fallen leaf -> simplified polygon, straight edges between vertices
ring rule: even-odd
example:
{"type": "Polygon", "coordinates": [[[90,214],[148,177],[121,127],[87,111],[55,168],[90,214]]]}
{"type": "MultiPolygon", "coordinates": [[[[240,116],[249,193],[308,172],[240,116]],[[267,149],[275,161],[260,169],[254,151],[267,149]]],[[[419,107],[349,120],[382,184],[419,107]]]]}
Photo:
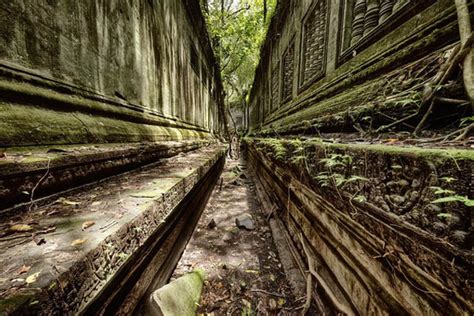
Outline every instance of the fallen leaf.
{"type": "Polygon", "coordinates": [[[388,144],[392,144],[396,143],[400,141],[399,139],[387,139],[383,141],[388,144]]]}
{"type": "Polygon", "coordinates": [[[26,273],[30,270],[31,266],[29,266],[23,265],[19,270],[17,273],[19,275],[26,273]]]}
{"type": "Polygon", "coordinates": [[[286,304],[286,300],[282,298],[281,297],[278,301],[278,305],[281,306],[285,305],[286,304]]]}
{"type": "Polygon", "coordinates": [[[94,225],[96,223],[93,221],[87,221],[83,223],[82,226],[82,230],[85,230],[90,227],[94,225]]]}
{"type": "Polygon", "coordinates": [[[36,272],[38,273],[35,273],[27,277],[25,281],[28,285],[29,284],[36,282],[38,277],[39,277],[40,273],[41,272],[36,272]]]}
{"type": "Polygon", "coordinates": [[[78,239],[74,240],[71,244],[73,246],[77,246],[82,244],[86,242],[88,240],[86,239],[78,239]]]}
{"type": "Polygon", "coordinates": [[[100,201],[96,201],[92,203],[91,206],[93,206],[93,207],[101,205],[103,203],[100,201]]]}
{"type": "Polygon", "coordinates": [[[27,232],[32,230],[34,229],[30,226],[25,224],[18,224],[10,227],[10,231],[15,232],[27,232]]]}
{"type": "Polygon", "coordinates": [[[80,205],[80,202],[71,201],[64,198],[60,198],[54,202],[56,203],[54,204],[59,203],[60,203],[64,205],[68,205],[75,206],[80,205]]]}
{"type": "Polygon", "coordinates": [[[25,282],[25,280],[21,278],[15,278],[17,279],[12,279],[11,282],[14,283],[21,283],[25,282]]]}

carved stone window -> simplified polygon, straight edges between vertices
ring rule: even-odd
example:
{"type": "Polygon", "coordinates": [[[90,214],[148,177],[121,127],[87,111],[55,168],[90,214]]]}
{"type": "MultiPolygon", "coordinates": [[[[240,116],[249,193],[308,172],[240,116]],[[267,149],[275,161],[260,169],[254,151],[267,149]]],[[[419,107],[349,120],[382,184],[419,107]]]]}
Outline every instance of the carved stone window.
{"type": "Polygon", "coordinates": [[[436,1],[437,0],[346,0],[344,5],[345,17],[343,23],[342,50],[341,63],[352,57],[354,51],[359,52],[398,26],[436,1]]]}
{"type": "Polygon", "coordinates": [[[294,57],[295,49],[294,40],[292,40],[285,52],[282,59],[283,63],[282,75],[282,102],[287,102],[285,101],[291,100],[292,96],[293,88],[293,81],[294,77],[295,65],[294,57]]]}
{"type": "Polygon", "coordinates": [[[315,4],[309,11],[303,21],[302,40],[302,52],[301,75],[300,86],[304,88],[311,83],[323,76],[325,72],[326,55],[327,13],[327,0],[317,0],[315,4]]]}
{"type": "Polygon", "coordinates": [[[279,62],[276,67],[273,69],[272,74],[271,94],[272,100],[272,108],[277,108],[279,103],[279,67],[279,62]]]}

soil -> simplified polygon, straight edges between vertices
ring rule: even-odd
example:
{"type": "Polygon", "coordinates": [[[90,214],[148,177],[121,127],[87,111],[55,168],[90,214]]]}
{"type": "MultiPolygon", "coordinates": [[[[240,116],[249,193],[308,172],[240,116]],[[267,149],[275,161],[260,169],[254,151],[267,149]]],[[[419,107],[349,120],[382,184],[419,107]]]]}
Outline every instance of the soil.
{"type": "Polygon", "coordinates": [[[198,315],[292,315],[297,314],[297,308],[304,302],[300,299],[296,301],[293,294],[280,262],[269,225],[256,196],[254,185],[246,171],[245,162],[241,160],[228,160],[224,169],[222,176],[217,185],[190,241],[173,275],[173,279],[199,268],[204,270],[207,276],[198,310],[198,315]],[[245,214],[251,215],[254,221],[255,229],[251,230],[236,227],[236,218],[245,214]]]}

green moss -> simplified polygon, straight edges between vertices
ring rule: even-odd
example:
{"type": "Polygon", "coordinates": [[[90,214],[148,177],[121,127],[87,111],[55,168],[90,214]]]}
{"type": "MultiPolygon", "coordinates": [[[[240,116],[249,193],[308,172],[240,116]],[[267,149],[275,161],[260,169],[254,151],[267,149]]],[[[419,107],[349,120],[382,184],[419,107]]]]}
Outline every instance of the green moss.
{"type": "Polygon", "coordinates": [[[81,113],[71,113],[21,105],[13,105],[0,102],[0,146],[6,147],[15,146],[13,147],[50,144],[55,145],[102,143],[152,142],[174,140],[210,138],[210,134],[197,130],[191,130],[167,126],[149,125],[136,122],[106,117],[99,117],[81,113]]]}
{"type": "Polygon", "coordinates": [[[26,304],[27,302],[32,301],[33,301],[35,297],[34,294],[19,294],[13,296],[9,298],[0,300],[0,314],[3,315],[9,315],[21,306],[26,304]]]}
{"type": "Polygon", "coordinates": [[[152,295],[152,302],[158,306],[163,315],[172,315],[193,316],[196,314],[196,310],[199,303],[203,284],[205,278],[205,274],[203,270],[198,270],[185,275],[168,284],[156,291],[152,295]]]}
{"type": "Polygon", "coordinates": [[[372,145],[350,144],[329,144],[328,147],[350,150],[360,150],[376,152],[384,154],[397,155],[403,155],[421,157],[431,160],[436,160],[443,161],[455,159],[458,160],[465,160],[474,161],[474,150],[450,149],[423,148],[413,147],[407,147],[383,145],[372,145]]]}
{"type": "MultiPolygon", "coordinates": [[[[278,125],[277,132],[283,132],[285,127],[294,124],[293,128],[304,128],[302,121],[331,114],[342,113],[352,106],[366,106],[368,101],[374,101],[370,98],[363,98],[383,83],[380,79],[369,82],[348,91],[347,88],[356,86],[386,70],[411,60],[414,56],[425,55],[429,47],[435,47],[447,38],[455,38],[454,26],[456,22],[454,7],[452,1],[444,0],[438,2],[404,24],[397,31],[389,34],[366,49],[360,54],[331,73],[308,90],[301,94],[290,103],[279,109],[269,116],[264,124],[264,128],[273,123],[278,125]],[[408,38],[406,34],[412,34],[408,38]]],[[[292,131],[288,127],[285,132],[292,131]]],[[[264,134],[268,134],[267,129],[264,134]]]]}
{"type": "MultiPolygon", "coordinates": [[[[321,147],[325,147],[329,149],[336,149],[346,151],[355,151],[372,152],[381,154],[410,156],[423,158],[427,160],[443,162],[443,161],[458,160],[463,160],[474,161],[474,150],[454,149],[422,148],[416,147],[406,147],[385,145],[371,144],[366,145],[362,144],[342,144],[338,143],[334,144],[328,143],[323,143],[321,139],[315,138],[303,141],[302,143],[305,148],[313,146],[321,147]]],[[[256,145],[261,144],[271,144],[271,147],[285,148],[290,145],[295,144],[295,140],[264,138],[253,139],[256,145]]]]}

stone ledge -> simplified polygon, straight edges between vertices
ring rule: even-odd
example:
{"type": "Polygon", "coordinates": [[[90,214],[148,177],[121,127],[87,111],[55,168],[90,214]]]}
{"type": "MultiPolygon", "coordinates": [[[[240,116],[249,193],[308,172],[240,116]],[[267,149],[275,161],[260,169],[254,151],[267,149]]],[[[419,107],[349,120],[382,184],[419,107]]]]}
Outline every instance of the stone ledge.
{"type": "Polygon", "coordinates": [[[175,208],[224,155],[225,146],[216,145],[197,150],[191,153],[171,158],[157,165],[148,167],[107,180],[90,187],[71,192],[52,203],[42,205],[25,215],[3,220],[2,231],[7,232],[14,223],[28,225],[33,230],[23,233],[22,238],[17,233],[2,237],[1,245],[2,251],[0,263],[5,269],[0,272],[1,306],[0,313],[20,313],[24,312],[48,314],[53,313],[77,313],[82,311],[107,287],[118,281],[113,279],[119,271],[133,260],[142,260],[135,255],[141,251],[147,241],[169,225],[168,221],[175,215],[175,208]],[[31,267],[27,273],[19,275],[18,271],[23,266],[31,267]],[[15,258],[22,258],[21,262],[15,258]]]}
{"type": "Polygon", "coordinates": [[[0,158],[0,200],[4,201],[0,204],[0,210],[21,202],[29,202],[32,190],[36,187],[34,194],[36,198],[88,182],[90,179],[94,181],[150,163],[155,162],[159,159],[171,157],[181,152],[187,152],[210,144],[212,141],[196,141],[166,142],[153,143],[80,145],[58,146],[22,147],[8,148],[4,150],[4,157],[0,158]]]}

